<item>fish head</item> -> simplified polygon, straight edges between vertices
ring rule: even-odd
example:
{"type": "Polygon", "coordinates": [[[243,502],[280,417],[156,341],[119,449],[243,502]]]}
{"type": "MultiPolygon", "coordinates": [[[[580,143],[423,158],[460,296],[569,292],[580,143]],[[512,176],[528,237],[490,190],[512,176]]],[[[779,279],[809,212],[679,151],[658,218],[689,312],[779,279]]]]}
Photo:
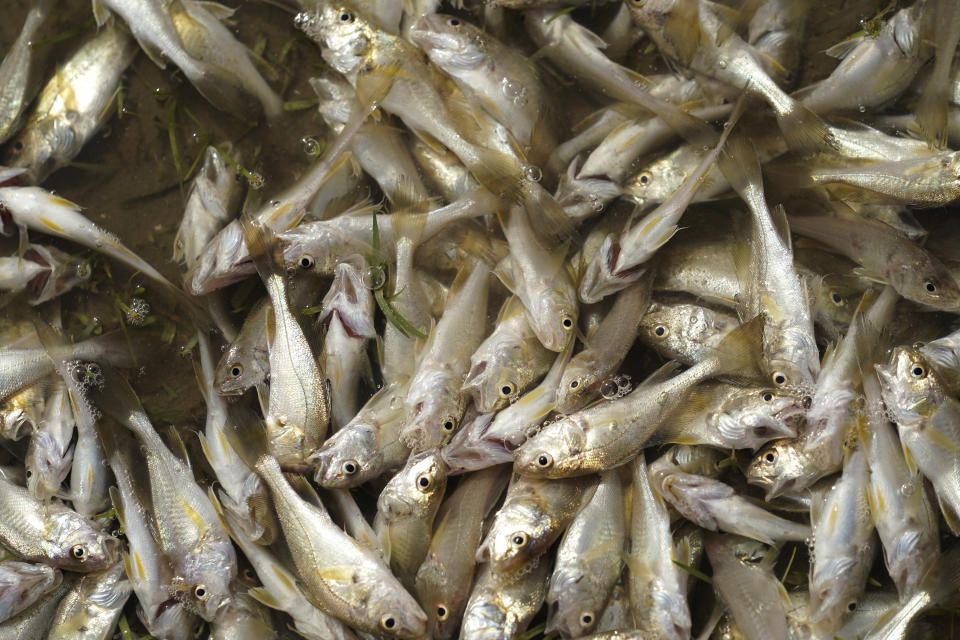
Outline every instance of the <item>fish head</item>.
{"type": "Polygon", "coordinates": [[[558,290],[549,290],[533,303],[537,306],[535,313],[530,316],[531,327],[545,348],[555,352],[562,351],[575,334],[577,319],[577,305],[566,292],[558,290]]]}
{"type": "Polygon", "coordinates": [[[207,245],[194,263],[188,270],[184,278],[185,284],[192,295],[200,296],[242,280],[257,271],[245,243],[242,226],[239,221],[235,220],[227,224],[207,245]]]}
{"type": "Polygon", "coordinates": [[[262,605],[251,597],[244,595],[238,595],[221,611],[211,626],[210,636],[211,640],[269,640],[277,637],[277,633],[271,621],[269,611],[262,605]]]}
{"type": "Polygon", "coordinates": [[[352,337],[365,338],[373,338],[377,336],[374,324],[374,302],[372,292],[365,282],[366,265],[361,256],[356,256],[357,260],[345,260],[335,266],[334,279],[322,303],[323,309],[319,321],[326,321],[332,313],[336,312],[342,324],[352,337]]]}
{"type": "Polygon", "coordinates": [[[396,518],[417,517],[427,513],[430,508],[445,491],[447,475],[446,465],[440,455],[439,450],[435,450],[422,454],[414,454],[406,466],[389,481],[382,491],[378,501],[378,511],[385,516],[387,523],[396,518]]]}
{"type": "Polygon", "coordinates": [[[491,569],[499,573],[509,573],[523,566],[529,560],[536,557],[550,541],[547,537],[550,518],[545,511],[546,506],[535,491],[530,494],[510,501],[498,512],[486,537],[477,549],[475,558],[478,563],[490,562],[491,569]]]}
{"type": "Polygon", "coordinates": [[[460,614],[465,603],[457,598],[456,593],[464,588],[450,583],[450,576],[443,561],[434,553],[428,553],[417,572],[415,582],[417,596],[428,618],[427,631],[431,638],[452,638],[460,625],[460,614]]]}
{"type": "Polygon", "coordinates": [[[895,348],[890,363],[886,365],[874,365],[879,377],[883,399],[894,421],[901,425],[914,424],[922,420],[930,418],[944,401],[945,395],[944,389],[935,371],[920,351],[911,347],[902,346],[895,348]]]}
{"type": "Polygon", "coordinates": [[[372,27],[352,5],[342,2],[320,4],[314,12],[302,12],[295,17],[295,25],[321,46],[323,59],[335,70],[348,77],[358,72],[372,50],[372,27]]]}
{"type": "Polygon", "coordinates": [[[61,484],[70,471],[73,457],[71,449],[61,453],[59,445],[51,434],[47,431],[36,431],[31,437],[25,460],[27,487],[33,497],[39,500],[46,500],[54,496],[61,488],[61,484]]]}
{"type": "Polygon", "coordinates": [[[766,499],[771,499],[791,487],[798,480],[806,475],[804,455],[802,451],[802,445],[793,439],[776,440],[770,443],[756,455],[749,465],[745,474],[749,483],[762,487],[766,490],[766,499]]]}
{"type": "Polygon", "coordinates": [[[47,520],[44,544],[48,556],[54,565],[74,571],[87,573],[101,571],[115,565],[120,559],[122,545],[118,539],[96,528],[85,518],[70,510],[65,509],[50,514],[47,520]]]}
{"type": "Polygon", "coordinates": [[[189,610],[209,622],[216,620],[233,598],[230,586],[237,573],[237,565],[236,554],[230,542],[213,542],[207,545],[206,540],[202,539],[198,542],[198,549],[188,553],[183,566],[182,573],[174,578],[171,587],[171,595],[189,610]]]}
{"type": "Polygon", "coordinates": [[[544,477],[560,477],[564,475],[575,475],[577,470],[576,465],[586,445],[586,435],[582,426],[573,417],[564,417],[545,426],[541,431],[521,445],[514,453],[514,465],[516,470],[523,474],[544,477]]]}
{"type": "Polygon", "coordinates": [[[485,351],[478,350],[471,359],[471,366],[461,388],[462,392],[473,397],[475,405],[481,413],[486,413],[498,410],[518,399],[529,381],[534,377],[528,361],[534,356],[520,345],[512,341],[506,340],[485,351]]]}
{"type": "Polygon", "coordinates": [[[565,413],[571,413],[585,406],[597,392],[601,382],[597,374],[597,363],[588,361],[586,355],[590,352],[584,351],[573,358],[564,370],[556,394],[556,410],[565,413]]]}
{"type": "MultiPolygon", "coordinates": [[[[335,225],[327,221],[311,221],[296,226],[278,234],[283,250],[283,261],[288,273],[293,274],[304,272],[326,275],[336,271],[343,251],[342,246],[352,247],[360,251],[372,252],[372,246],[368,250],[367,245],[350,237],[335,225]]],[[[364,269],[360,271],[361,285],[365,289],[369,290],[368,286],[363,282],[363,278],[369,277],[364,269]]],[[[350,261],[354,260],[352,255],[350,261]]]]}
{"type": "Polygon", "coordinates": [[[475,68],[485,63],[488,56],[483,46],[481,35],[477,29],[459,17],[442,14],[426,14],[417,21],[409,33],[411,40],[436,64],[443,69],[464,70],[475,68]]]}
{"type": "Polygon", "coordinates": [[[19,135],[8,143],[2,164],[11,167],[24,167],[28,170],[19,176],[20,181],[26,184],[39,184],[59,166],[74,156],[78,139],[75,130],[64,118],[47,118],[36,126],[25,127],[19,135]]]}
{"type": "MultiPolygon", "coordinates": [[[[844,620],[858,608],[863,585],[856,580],[849,579],[848,575],[853,569],[856,562],[853,558],[845,557],[831,560],[819,567],[811,564],[810,587],[810,600],[808,610],[807,621],[813,630],[836,630],[843,626],[844,620]]],[[[869,557],[862,560],[869,562],[869,557]]]]}
{"type": "Polygon", "coordinates": [[[241,395],[248,389],[262,382],[266,376],[268,364],[268,353],[254,345],[235,342],[228,347],[221,358],[215,371],[214,386],[222,396],[241,395]]]}
{"type": "Polygon", "coordinates": [[[365,601],[362,606],[369,630],[400,638],[421,638],[427,629],[427,616],[414,598],[395,580],[384,582],[380,576],[368,573],[355,573],[358,589],[365,594],[365,601]]]}
{"type": "Polygon", "coordinates": [[[464,405],[460,392],[461,379],[454,375],[443,366],[424,371],[420,371],[410,384],[410,389],[406,400],[407,412],[406,423],[401,434],[401,440],[410,448],[418,451],[441,446],[449,441],[455,433],[463,415],[464,405]]]}
{"type": "Polygon", "coordinates": [[[558,566],[551,575],[549,592],[546,599],[547,605],[547,619],[545,632],[558,631],[562,637],[575,638],[590,634],[595,627],[606,604],[608,594],[583,569],[582,565],[575,565],[565,569],[558,566]]]}
{"type": "Polygon", "coordinates": [[[960,287],[947,267],[935,257],[928,255],[921,255],[913,262],[904,262],[898,270],[891,274],[891,283],[908,298],[925,305],[938,309],[953,311],[960,311],[960,287]]]}
{"type": "Polygon", "coordinates": [[[320,449],[312,454],[307,461],[315,470],[314,480],[321,486],[328,488],[350,488],[358,486],[380,473],[379,462],[384,458],[378,438],[379,428],[364,421],[356,421],[343,428],[326,441],[320,449]]]}
{"type": "Polygon", "coordinates": [[[803,417],[808,399],[777,389],[761,389],[751,388],[739,391],[722,404],[720,409],[710,414],[707,420],[733,448],[742,448],[757,449],[771,440],[795,437],[797,424],[803,417]]]}

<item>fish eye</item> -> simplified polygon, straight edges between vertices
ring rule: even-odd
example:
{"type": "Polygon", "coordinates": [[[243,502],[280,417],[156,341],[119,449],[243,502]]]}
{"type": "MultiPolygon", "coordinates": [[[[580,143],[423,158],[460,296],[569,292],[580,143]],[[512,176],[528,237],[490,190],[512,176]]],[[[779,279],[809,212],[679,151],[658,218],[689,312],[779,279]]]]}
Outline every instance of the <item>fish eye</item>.
{"type": "Polygon", "coordinates": [[[578,389],[581,383],[580,377],[576,379],[572,380],[569,385],[571,389],[578,389]]]}
{"type": "Polygon", "coordinates": [[[778,371],[773,373],[771,377],[774,383],[778,386],[783,386],[787,380],[785,374],[778,371]]]}
{"type": "Polygon", "coordinates": [[[14,149],[18,151],[22,150],[24,146],[22,141],[17,140],[14,144],[14,149]]]}
{"type": "Polygon", "coordinates": [[[347,12],[342,12],[339,16],[340,21],[345,23],[352,22],[354,19],[353,15],[347,12]]]}
{"type": "Polygon", "coordinates": [[[915,364],[911,369],[911,374],[916,378],[921,379],[925,377],[927,372],[925,368],[919,364],[915,364]]]}
{"type": "Polygon", "coordinates": [[[654,330],[654,334],[658,337],[663,337],[667,336],[669,332],[666,326],[662,325],[657,325],[654,330]]]}
{"type": "Polygon", "coordinates": [[[652,180],[652,174],[648,171],[644,171],[638,175],[637,180],[641,186],[648,186],[652,180]]]}
{"type": "Polygon", "coordinates": [[[564,316],[561,321],[562,326],[565,330],[569,330],[573,328],[574,324],[572,318],[568,316],[564,316]]]}
{"type": "Polygon", "coordinates": [[[388,630],[393,630],[397,626],[397,622],[394,616],[388,613],[383,615],[380,620],[380,624],[383,629],[388,630]]]}
{"type": "Polygon", "coordinates": [[[298,260],[298,264],[302,269],[307,270],[311,269],[314,265],[315,261],[313,257],[307,254],[303,254],[298,260]]]}
{"type": "Polygon", "coordinates": [[[347,460],[342,463],[341,468],[342,472],[346,475],[353,475],[358,469],[358,464],[353,460],[347,460]]]}
{"type": "Polygon", "coordinates": [[[230,366],[229,373],[233,378],[237,378],[241,376],[243,372],[243,366],[239,363],[235,363],[230,366]]]}
{"type": "Polygon", "coordinates": [[[448,417],[443,421],[442,427],[444,431],[449,432],[453,431],[456,425],[454,420],[452,417],[448,417]]]}
{"type": "Polygon", "coordinates": [[[774,464],[777,459],[777,454],[775,450],[771,450],[764,454],[764,459],[767,463],[774,464]]]}
{"type": "Polygon", "coordinates": [[[448,22],[449,25],[455,27],[460,25],[461,24],[459,19],[455,18],[451,18],[448,22]]]}
{"type": "Polygon", "coordinates": [[[256,581],[256,576],[254,572],[251,568],[244,568],[242,575],[244,580],[251,581],[256,581]]]}
{"type": "Polygon", "coordinates": [[[588,611],[589,612],[583,612],[579,619],[580,626],[586,629],[592,625],[594,621],[594,617],[593,613],[588,611]]]}
{"type": "Polygon", "coordinates": [[[938,292],[938,288],[935,282],[929,279],[924,282],[924,287],[928,293],[934,294],[938,292]]]}
{"type": "Polygon", "coordinates": [[[511,382],[507,382],[502,385],[500,389],[500,395],[503,397],[508,397],[513,395],[516,391],[516,386],[511,382]]]}
{"type": "Polygon", "coordinates": [[[846,607],[849,612],[854,612],[857,608],[857,603],[856,601],[852,601],[847,604],[847,607],[846,607]]]}
{"type": "Polygon", "coordinates": [[[193,591],[194,596],[199,600],[204,601],[209,598],[209,593],[207,589],[204,584],[196,585],[193,591]]]}
{"type": "Polygon", "coordinates": [[[86,557],[86,551],[84,546],[79,544],[73,546],[70,552],[73,558],[81,561],[85,561],[86,557]]]}
{"type": "Polygon", "coordinates": [[[445,621],[449,616],[449,611],[447,607],[442,604],[438,604],[436,609],[437,621],[445,621]]]}
{"type": "Polygon", "coordinates": [[[763,392],[761,397],[764,402],[771,402],[773,399],[773,395],[770,391],[767,391],[763,392]]]}
{"type": "Polygon", "coordinates": [[[526,533],[522,532],[515,532],[511,537],[511,543],[513,547],[520,548],[525,547],[528,541],[528,537],[526,533]]]}
{"type": "Polygon", "coordinates": [[[33,475],[31,470],[27,470],[25,475],[27,479],[31,478],[32,476],[33,475]]]}
{"type": "Polygon", "coordinates": [[[537,466],[543,469],[547,469],[553,465],[553,459],[551,455],[545,452],[539,454],[536,459],[537,466]]]}
{"type": "Polygon", "coordinates": [[[838,306],[843,303],[843,298],[837,291],[832,291],[830,294],[830,298],[833,303],[838,306]]]}
{"type": "Polygon", "coordinates": [[[433,483],[433,477],[428,474],[423,474],[418,476],[416,480],[417,487],[422,491],[425,491],[432,487],[433,483]]]}

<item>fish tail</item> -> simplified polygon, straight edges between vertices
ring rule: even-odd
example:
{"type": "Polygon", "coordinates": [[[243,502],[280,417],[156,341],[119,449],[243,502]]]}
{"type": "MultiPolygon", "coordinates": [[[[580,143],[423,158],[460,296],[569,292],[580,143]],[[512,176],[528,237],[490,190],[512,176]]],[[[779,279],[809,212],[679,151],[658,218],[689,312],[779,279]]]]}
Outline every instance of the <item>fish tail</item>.
{"type": "Polygon", "coordinates": [[[832,152],[837,150],[837,143],[832,133],[829,132],[824,122],[810,109],[795,101],[791,101],[791,107],[777,116],[778,124],[789,147],[799,151],[821,151],[832,152]]]}
{"type": "Polygon", "coordinates": [[[762,315],[754,318],[728,334],[717,346],[714,351],[712,373],[716,375],[721,375],[745,378],[759,378],[763,373],[764,369],[757,346],[762,344],[765,320],[762,315]]]}
{"type": "Polygon", "coordinates": [[[915,117],[920,130],[931,149],[942,150],[946,148],[947,138],[948,104],[947,87],[950,85],[937,82],[932,78],[927,84],[916,107],[915,117]]]}

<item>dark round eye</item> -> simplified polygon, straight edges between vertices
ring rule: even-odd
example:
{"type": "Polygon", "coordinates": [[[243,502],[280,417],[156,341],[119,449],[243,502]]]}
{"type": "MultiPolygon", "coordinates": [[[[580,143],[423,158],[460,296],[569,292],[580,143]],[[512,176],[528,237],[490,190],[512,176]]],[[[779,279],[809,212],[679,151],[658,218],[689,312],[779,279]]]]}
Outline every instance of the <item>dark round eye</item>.
{"type": "Polygon", "coordinates": [[[23,142],[18,140],[14,144],[14,146],[15,150],[19,151],[23,149],[24,145],[23,146],[23,142]]]}
{"type": "Polygon", "coordinates": [[[925,377],[926,373],[925,368],[920,365],[914,365],[911,370],[912,375],[917,378],[921,378],[925,377]]]}
{"type": "Polygon", "coordinates": [[[248,581],[254,581],[256,578],[255,574],[251,568],[245,568],[242,574],[244,579],[248,581]]]}
{"type": "Polygon", "coordinates": [[[585,612],[581,614],[579,622],[582,627],[586,628],[593,624],[594,620],[594,616],[593,616],[592,612],[585,612]]]}
{"type": "Polygon", "coordinates": [[[666,327],[662,325],[658,325],[654,330],[654,334],[659,337],[663,337],[667,335],[668,331],[666,327]]]}
{"type": "Polygon", "coordinates": [[[344,12],[339,15],[339,20],[342,22],[352,22],[354,18],[353,18],[352,14],[351,14],[347,12],[344,12]]]}
{"type": "Polygon", "coordinates": [[[394,616],[390,614],[386,614],[380,618],[380,626],[386,630],[393,630],[396,626],[396,620],[394,616]]]}
{"type": "Polygon", "coordinates": [[[235,378],[237,378],[241,376],[243,372],[243,367],[240,363],[235,363],[230,366],[230,375],[235,378]]]}
{"type": "Polygon", "coordinates": [[[26,472],[26,478],[28,479],[32,477],[32,471],[28,470],[26,472]]]}
{"type": "Polygon", "coordinates": [[[455,421],[451,418],[447,418],[442,425],[443,430],[449,432],[455,429],[455,421]]]}
{"type": "Polygon", "coordinates": [[[573,320],[569,316],[565,316],[562,320],[561,322],[564,329],[571,329],[573,326],[573,320]]]}
{"type": "Polygon", "coordinates": [[[831,299],[834,304],[839,305],[843,302],[843,300],[842,296],[838,293],[834,291],[830,295],[831,299]]]}
{"type": "Polygon", "coordinates": [[[537,456],[536,463],[540,468],[549,468],[553,463],[553,459],[551,455],[547,453],[542,453],[537,456]]]}
{"type": "Polygon", "coordinates": [[[431,487],[433,483],[432,479],[428,474],[423,474],[418,477],[416,481],[417,485],[421,490],[425,490],[431,487]]]}
{"type": "Polygon", "coordinates": [[[652,173],[644,171],[638,175],[638,182],[643,186],[647,186],[652,180],[652,173]]]}
{"type": "Polygon", "coordinates": [[[939,290],[935,283],[931,280],[925,280],[924,286],[927,292],[931,293],[935,293],[939,290]]]}
{"type": "Polygon", "coordinates": [[[195,597],[199,600],[205,600],[209,595],[205,585],[201,584],[200,585],[196,585],[193,592],[195,597]]]}
{"type": "Polygon", "coordinates": [[[514,384],[509,382],[502,385],[500,389],[500,395],[503,397],[509,397],[515,393],[516,389],[514,384]]]}
{"type": "Polygon", "coordinates": [[[857,603],[854,601],[850,601],[847,606],[847,610],[850,612],[854,612],[857,608],[857,603]]]}
{"type": "Polygon", "coordinates": [[[528,541],[527,533],[522,532],[516,532],[511,538],[511,542],[514,547],[522,547],[526,545],[528,541]]]}
{"type": "Polygon", "coordinates": [[[456,18],[451,18],[448,22],[449,25],[455,27],[460,25],[460,20],[456,18]]]}
{"type": "Polygon", "coordinates": [[[762,394],[762,398],[764,402],[771,402],[773,398],[773,394],[771,392],[767,391],[762,394]]]}
{"type": "Polygon", "coordinates": [[[771,377],[773,381],[777,386],[783,386],[786,382],[786,376],[781,372],[774,372],[771,377]]]}
{"type": "Polygon", "coordinates": [[[351,475],[356,473],[358,466],[356,462],[352,460],[347,460],[342,463],[341,468],[342,472],[347,475],[351,475]]]}
{"type": "Polygon", "coordinates": [[[86,556],[86,552],[84,546],[80,545],[74,545],[71,549],[71,555],[76,559],[81,560],[85,560],[86,556]]]}
{"type": "Polygon", "coordinates": [[[440,621],[445,621],[449,614],[447,607],[442,604],[439,604],[436,609],[437,619],[440,621]]]}
{"type": "Polygon", "coordinates": [[[580,379],[576,379],[572,381],[571,380],[570,385],[569,385],[571,389],[577,389],[580,385],[580,379]]]}
{"type": "Polygon", "coordinates": [[[772,464],[776,462],[777,456],[776,452],[771,450],[767,452],[764,456],[765,461],[772,464]]]}
{"type": "Polygon", "coordinates": [[[303,254],[298,260],[298,264],[302,269],[307,270],[311,269],[314,265],[315,261],[313,257],[307,254],[303,254]]]}

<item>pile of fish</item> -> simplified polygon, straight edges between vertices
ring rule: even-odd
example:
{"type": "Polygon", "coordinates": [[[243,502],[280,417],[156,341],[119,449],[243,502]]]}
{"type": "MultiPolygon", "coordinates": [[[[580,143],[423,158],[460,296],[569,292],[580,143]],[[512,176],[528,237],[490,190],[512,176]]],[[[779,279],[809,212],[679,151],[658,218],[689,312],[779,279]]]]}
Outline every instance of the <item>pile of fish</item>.
{"type": "Polygon", "coordinates": [[[960,94],[960,2],[922,0],[887,7],[826,52],[834,59],[818,76],[804,58],[807,22],[835,4],[801,0],[622,0],[501,0],[441,6],[437,0],[297,0],[284,27],[317,47],[327,66],[309,79],[328,134],[312,167],[292,183],[246,193],[243,140],[207,147],[192,178],[172,253],[183,278],[178,285],[83,213],[80,206],[43,186],[49,175],[72,162],[108,119],[121,76],[141,51],[159,66],[170,65],[225,117],[264,118],[263,127],[283,128],[287,107],[260,59],[233,35],[233,9],[200,0],[93,0],[93,29],[34,97],[31,41],[58,2],[37,0],[0,66],[0,224],[18,245],[0,264],[5,319],[0,327],[0,430],[6,449],[0,484],[0,638],[14,638],[311,638],[896,638],[954,628],[960,600],[960,227],[948,208],[960,195],[960,94]],[[138,338],[157,308],[189,329],[207,421],[174,429],[146,410],[136,391],[138,338]],[[61,312],[78,290],[98,295],[90,257],[78,245],[150,280],[149,290],[126,303],[122,331],[71,337],[61,312]],[[266,294],[237,317],[225,292],[260,282],[266,294]]]}

